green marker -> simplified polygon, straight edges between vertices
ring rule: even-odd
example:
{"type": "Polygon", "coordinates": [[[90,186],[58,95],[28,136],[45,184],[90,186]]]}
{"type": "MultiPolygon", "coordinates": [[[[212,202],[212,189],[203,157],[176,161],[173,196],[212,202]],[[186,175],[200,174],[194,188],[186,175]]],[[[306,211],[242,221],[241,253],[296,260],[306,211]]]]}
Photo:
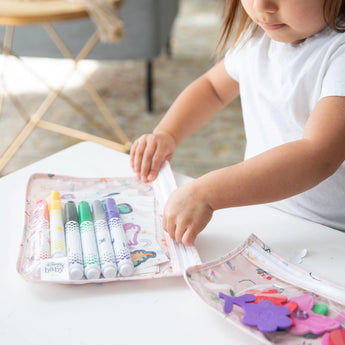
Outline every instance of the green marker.
{"type": "Polygon", "coordinates": [[[89,205],[87,201],[83,201],[78,204],[80,226],[80,230],[84,262],[84,267],[85,275],[87,279],[99,279],[101,271],[96,239],[92,218],[91,210],[89,205]]]}

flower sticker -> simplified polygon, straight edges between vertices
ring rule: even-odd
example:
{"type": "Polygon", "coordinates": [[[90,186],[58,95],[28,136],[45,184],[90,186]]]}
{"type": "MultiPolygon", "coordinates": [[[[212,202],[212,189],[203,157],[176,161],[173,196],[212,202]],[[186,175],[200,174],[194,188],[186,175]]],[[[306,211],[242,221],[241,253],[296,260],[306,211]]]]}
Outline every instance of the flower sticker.
{"type": "Polygon", "coordinates": [[[288,330],[291,334],[297,335],[301,335],[309,333],[312,333],[317,335],[322,334],[327,331],[331,331],[336,329],[340,327],[341,323],[336,319],[332,319],[324,315],[315,314],[312,309],[314,304],[314,300],[312,296],[308,294],[303,295],[291,298],[289,301],[298,303],[298,310],[291,315],[294,324],[295,325],[288,330]]]}
{"type": "Polygon", "coordinates": [[[242,322],[246,325],[253,327],[257,327],[260,331],[265,332],[274,332],[282,329],[286,329],[292,325],[292,321],[289,317],[290,311],[287,307],[281,306],[276,305],[270,301],[266,300],[262,300],[257,304],[247,304],[243,306],[244,312],[244,316],[242,322]]]}

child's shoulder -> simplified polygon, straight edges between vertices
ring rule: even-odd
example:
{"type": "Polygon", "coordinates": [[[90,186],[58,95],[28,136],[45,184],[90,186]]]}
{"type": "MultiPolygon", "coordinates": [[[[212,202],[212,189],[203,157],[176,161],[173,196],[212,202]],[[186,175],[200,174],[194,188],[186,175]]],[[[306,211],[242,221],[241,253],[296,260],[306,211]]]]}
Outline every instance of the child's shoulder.
{"type": "Polygon", "coordinates": [[[341,44],[345,43],[345,32],[338,32],[334,30],[329,27],[327,27],[322,30],[316,34],[307,39],[307,41],[313,42],[317,42],[319,41],[324,42],[324,41],[335,44],[341,44]]]}
{"type": "Polygon", "coordinates": [[[322,56],[326,59],[331,59],[334,54],[338,54],[345,55],[345,33],[336,32],[336,31],[328,27],[325,28],[325,29],[306,40],[304,44],[306,45],[306,50],[318,52],[318,55],[322,56]]]}

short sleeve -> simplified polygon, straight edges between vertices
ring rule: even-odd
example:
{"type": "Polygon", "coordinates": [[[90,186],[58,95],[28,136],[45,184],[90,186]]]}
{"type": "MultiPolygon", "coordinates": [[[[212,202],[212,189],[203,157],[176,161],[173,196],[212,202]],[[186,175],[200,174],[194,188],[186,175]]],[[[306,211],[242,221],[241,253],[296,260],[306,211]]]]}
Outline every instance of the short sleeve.
{"type": "Polygon", "coordinates": [[[246,30],[242,32],[240,37],[235,45],[234,49],[229,49],[226,54],[224,59],[225,63],[225,68],[230,77],[236,81],[240,83],[240,73],[241,69],[245,65],[244,62],[248,53],[248,49],[250,50],[254,40],[255,42],[259,39],[264,35],[264,30],[257,30],[256,24],[252,23],[246,30]],[[256,40],[252,39],[256,38],[256,40]]]}
{"type": "Polygon", "coordinates": [[[344,43],[338,47],[330,57],[328,61],[328,65],[323,78],[320,99],[324,97],[331,96],[345,96],[345,43],[344,43]]]}
{"type": "Polygon", "coordinates": [[[224,62],[225,64],[225,68],[230,77],[236,81],[239,82],[239,64],[238,62],[239,58],[239,54],[237,49],[233,49],[235,50],[228,50],[225,56],[224,62]]]}

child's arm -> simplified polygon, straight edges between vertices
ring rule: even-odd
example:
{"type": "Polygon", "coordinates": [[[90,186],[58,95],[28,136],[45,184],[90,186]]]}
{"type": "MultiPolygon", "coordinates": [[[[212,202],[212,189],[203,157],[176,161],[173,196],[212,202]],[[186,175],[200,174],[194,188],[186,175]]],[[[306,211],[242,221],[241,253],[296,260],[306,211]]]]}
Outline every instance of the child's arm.
{"type": "Polygon", "coordinates": [[[164,228],[169,232],[170,236],[178,241],[188,245],[193,244],[198,233],[203,230],[210,219],[214,210],[229,207],[271,202],[283,199],[305,191],[315,186],[334,173],[345,160],[345,97],[326,97],[319,101],[312,113],[306,125],[302,139],[279,146],[241,163],[209,173],[180,188],[172,194],[165,207],[163,222],[164,228]]]}
{"type": "Polygon", "coordinates": [[[131,150],[131,164],[133,169],[137,174],[139,178],[146,182],[154,180],[165,160],[170,160],[174,153],[176,146],[185,138],[207,123],[225,106],[238,96],[239,92],[237,82],[230,78],[224,67],[224,62],[221,61],[202,76],[192,83],[183,91],[170,108],[162,120],[154,130],[152,134],[145,134],[135,141],[131,150]]]}

